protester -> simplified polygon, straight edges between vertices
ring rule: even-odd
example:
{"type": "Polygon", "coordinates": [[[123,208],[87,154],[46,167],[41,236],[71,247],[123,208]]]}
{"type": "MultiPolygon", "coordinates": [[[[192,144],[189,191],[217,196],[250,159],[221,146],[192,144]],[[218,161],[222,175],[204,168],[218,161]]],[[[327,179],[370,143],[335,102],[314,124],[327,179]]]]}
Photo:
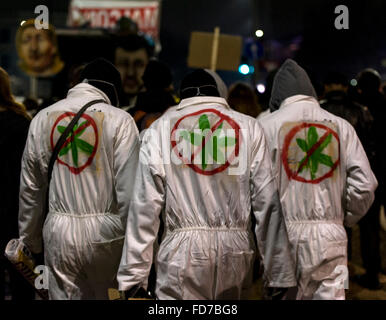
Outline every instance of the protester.
{"type": "Polygon", "coordinates": [[[306,73],[295,61],[288,59],[282,66],[275,77],[270,104],[271,110],[277,110],[265,118],[261,123],[267,138],[267,143],[270,149],[274,175],[278,181],[280,198],[297,267],[298,288],[296,299],[345,299],[344,287],[347,280],[347,238],[343,225],[350,227],[365,215],[373,201],[377,182],[362,146],[352,126],[346,121],[327,112],[320,108],[315,91],[306,73]]]}
{"type": "Polygon", "coordinates": [[[135,107],[129,110],[132,115],[140,132],[141,131],[149,127],[151,123],[161,116],[169,107],[177,104],[177,99],[173,93],[172,74],[169,67],[161,61],[152,58],[149,62],[142,77],[144,85],[145,91],[138,94],[135,107]]]}
{"type": "Polygon", "coordinates": [[[148,63],[154,52],[154,47],[149,43],[145,37],[135,34],[130,34],[118,37],[116,42],[115,59],[115,64],[121,75],[124,94],[125,94],[124,99],[122,102],[122,107],[127,111],[135,106],[136,98],[138,94],[143,88],[143,82],[142,77],[148,63]]]}
{"type": "Polygon", "coordinates": [[[250,116],[255,118],[262,112],[258,103],[257,96],[254,91],[250,86],[245,83],[237,82],[230,87],[229,93],[227,101],[230,107],[235,110],[239,112],[250,116]]]}
{"type": "Polygon", "coordinates": [[[347,94],[348,88],[348,80],[344,75],[338,72],[330,72],[327,76],[324,82],[324,90],[325,94],[323,98],[320,102],[321,107],[329,112],[346,120],[354,127],[356,132],[362,143],[369,159],[372,159],[375,155],[372,130],[374,120],[368,108],[352,100],[347,94]]]}
{"type": "MultiPolygon", "coordinates": [[[[327,76],[324,82],[324,97],[320,102],[320,106],[327,111],[348,121],[354,128],[363,146],[372,168],[376,160],[375,149],[375,141],[373,124],[374,120],[368,108],[352,100],[347,93],[348,91],[348,80],[344,75],[338,72],[330,72],[327,76]]],[[[352,255],[351,238],[352,232],[352,228],[346,228],[348,239],[348,259],[350,262],[352,255]]],[[[360,225],[366,218],[366,217],[361,220],[360,225]]]]}
{"type": "Polygon", "coordinates": [[[380,244],[380,209],[382,204],[385,204],[384,190],[385,186],[385,156],[384,145],[386,137],[384,128],[384,124],[386,119],[386,98],[380,93],[381,78],[378,72],[373,69],[366,69],[358,74],[357,78],[358,84],[359,102],[368,107],[374,119],[374,133],[372,137],[375,144],[375,156],[371,158],[370,162],[373,170],[379,182],[379,186],[375,193],[375,199],[366,216],[359,222],[360,231],[361,254],[364,268],[366,269],[366,274],[362,276],[357,277],[357,281],[364,287],[375,290],[382,287],[379,281],[378,273],[382,271],[381,263],[380,244]]]}
{"type": "Polygon", "coordinates": [[[24,106],[16,102],[12,95],[11,90],[9,77],[6,71],[0,67],[0,147],[2,151],[2,155],[0,158],[0,192],[1,196],[0,207],[0,215],[1,219],[0,232],[0,299],[5,300],[5,279],[7,270],[10,277],[10,288],[12,299],[17,300],[34,299],[34,291],[9,264],[6,263],[3,253],[9,240],[13,238],[18,238],[18,204],[19,186],[21,166],[21,160],[27,136],[29,124],[31,118],[28,114],[24,106]]]}
{"type": "Polygon", "coordinates": [[[97,59],[87,65],[80,75],[81,83],[70,89],[66,98],[38,113],[32,120],[22,162],[19,221],[20,238],[35,255],[42,251],[42,236],[44,241],[44,251],[45,263],[49,269],[49,299],[107,299],[107,289],[116,287],[116,274],[121,256],[126,222],[133,186],[132,180],[137,166],[139,145],[138,134],[134,121],[126,112],[113,106],[118,106],[121,81],[119,73],[113,65],[104,59],[97,59]],[[103,100],[87,109],[63,146],[54,165],[49,190],[49,201],[48,214],[45,221],[44,208],[47,179],[47,167],[55,144],[73,116],[86,104],[95,100],[103,100]]]}
{"type": "Polygon", "coordinates": [[[255,119],[231,110],[225,99],[221,98],[215,78],[201,68],[186,76],[182,81],[180,89],[181,102],[178,106],[172,107],[146,131],[141,147],[139,163],[134,189],[141,191],[135,193],[130,208],[123,253],[118,273],[119,289],[126,292],[129,297],[147,289],[149,273],[153,258],[153,244],[158,233],[160,213],[165,224],[165,232],[156,259],[157,284],[156,295],[158,299],[236,299],[245,298],[251,283],[255,246],[251,229],[251,207],[256,219],[256,239],[264,266],[265,286],[285,288],[295,286],[294,267],[290,254],[286,229],[283,220],[275,182],[271,172],[271,165],[262,129],[255,119]]]}

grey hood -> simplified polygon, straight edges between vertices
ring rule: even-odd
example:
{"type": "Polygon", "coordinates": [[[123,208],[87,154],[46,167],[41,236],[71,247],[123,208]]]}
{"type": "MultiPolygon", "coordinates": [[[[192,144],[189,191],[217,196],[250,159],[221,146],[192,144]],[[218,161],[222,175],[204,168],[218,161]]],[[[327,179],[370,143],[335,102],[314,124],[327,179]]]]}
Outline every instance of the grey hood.
{"type": "Polygon", "coordinates": [[[278,110],[283,101],[288,98],[295,95],[302,95],[311,96],[317,99],[317,96],[313,86],[305,70],[298,65],[295,61],[291,59],[287,59],[283,64],[277,73],[274,80],[273,85],[271,97],[269,105],[271,112],[278,110]]]}

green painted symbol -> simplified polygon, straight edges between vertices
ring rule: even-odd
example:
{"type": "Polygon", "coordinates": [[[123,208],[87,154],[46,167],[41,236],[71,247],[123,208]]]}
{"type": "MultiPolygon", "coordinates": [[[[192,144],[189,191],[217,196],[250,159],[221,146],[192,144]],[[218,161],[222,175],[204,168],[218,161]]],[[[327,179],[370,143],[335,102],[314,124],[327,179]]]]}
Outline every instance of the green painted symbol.
{"type": "Polygon", "coordinates": [[[301,173],[305,169],[310,170],[312,180],[315,180],[315,175],[318,170],[319,164],[322,164],[331,168],[334,164],[330,156],[322,153],[322,152],[330,143],[332,139],[332,134],[330,133],[326,135],[319,139],[317,131],[315,127],[311,126],[307,133],[307,139],[305,140],[298,138],[296,140],[297,144],[306,154],[299,164],[299,169],[298,167],[297,173],[301,173]]]}
{"type": "Polygon", "coordinates": [[[201,133],[190,132],[186,130],[181,131],[179,135],[183,137],[183,139],[189,142],[195,146],[201,146],[202,148],[200,152],[202,161],[201,164],[204,171],[208,164],[207,161],[210,155],[214,161],[220,164],[225,164],[226,161],[224,153],[221,151],[221,147],[227,148],[229,146],[233,146],[236,142],[236,138],[226,136],[222,137],[219,137],[223,126],[223,121],[205,142],[206,135],[203,132],[207,130],[211,130],[210,123],[207,115],[203,114],[199,119],[199,126],[201,133]]]}
{"type": "MultiPolygon", "coordinates": [[[[76,167],[78,167],[78,149],[86,154],[91,155],[95,147],[85,141],[79,138],[84,132],[88,126],[88,121],[85,121],[80,124],[76,124],[72,130],[67,137],[67,141],[64,146],[59,152],[59,156],[66,155],[71,149],[73,161],[76,167]]],[[[66,128],[65,126],[57,126],[57,130],[62,134],[66,128]]]]}

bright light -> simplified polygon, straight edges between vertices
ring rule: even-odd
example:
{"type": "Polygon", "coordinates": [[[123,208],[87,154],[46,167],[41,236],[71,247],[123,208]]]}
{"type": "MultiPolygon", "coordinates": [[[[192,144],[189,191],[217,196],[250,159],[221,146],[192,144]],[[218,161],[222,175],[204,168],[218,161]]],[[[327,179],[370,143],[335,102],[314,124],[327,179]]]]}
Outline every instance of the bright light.
{"type": "Polygon", "coordinates": [[[258,92],[260,93],[264,93],[266,88],[265,87],[263,84],[258,84],[257,87],[258,92]]]}
{"type": "Polygon", "coordinates": [[[243,64],[239,66],[239,71],[241,74],[246,75],[250,72],[250,69],[248,65],[247,64],[243,64]]]}
{"type": "Polygon", "coordinates": [[[356,79],[352,79],[350,82],[351,85],[353,86],[357,86],[357,80],[356,79]]]}
{"type": "Polygon", "coordinates": [[[22,26],[26,21],[24,19],[22,22],[21,20],[20,26],[22,26]]]}
{"type": "Polygon", "coordinates": [[[264,33],[263,31],[259,29],[259,31],[258,29],[255,33],[256,37],[261,37],[265,34],[264,33]]]}

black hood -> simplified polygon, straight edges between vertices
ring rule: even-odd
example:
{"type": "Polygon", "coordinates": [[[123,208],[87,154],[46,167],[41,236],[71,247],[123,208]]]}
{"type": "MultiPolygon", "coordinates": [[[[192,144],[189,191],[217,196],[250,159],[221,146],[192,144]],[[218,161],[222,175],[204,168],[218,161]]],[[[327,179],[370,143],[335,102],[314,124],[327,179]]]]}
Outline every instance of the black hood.
{"type": "Polygon", "coordinates": [[[103,58],[98,58],[87,64],[81,73],[80,77],[80,81],[86,82],[95,87],[103,91],[107,95],[110,100],[111,105],[118,107],[119,106],[119,102],[122,97],[122,91],[123,93],[121,78],[120,73],[112,63],[103,58]]]}
{"type": "Polygon", "coordinates": [[[278,110],[282,102],[286,99],[292,96],[297,95],[302,95],[311,96],[317,99],[316,93],[310,79],[307,74],[305,70],[298,65],[295,61],[291,59],[287,59],[283,64],[277,73],[274,80],[273,85],[271,97],[269,105],[271,112],[278,110]]]}

